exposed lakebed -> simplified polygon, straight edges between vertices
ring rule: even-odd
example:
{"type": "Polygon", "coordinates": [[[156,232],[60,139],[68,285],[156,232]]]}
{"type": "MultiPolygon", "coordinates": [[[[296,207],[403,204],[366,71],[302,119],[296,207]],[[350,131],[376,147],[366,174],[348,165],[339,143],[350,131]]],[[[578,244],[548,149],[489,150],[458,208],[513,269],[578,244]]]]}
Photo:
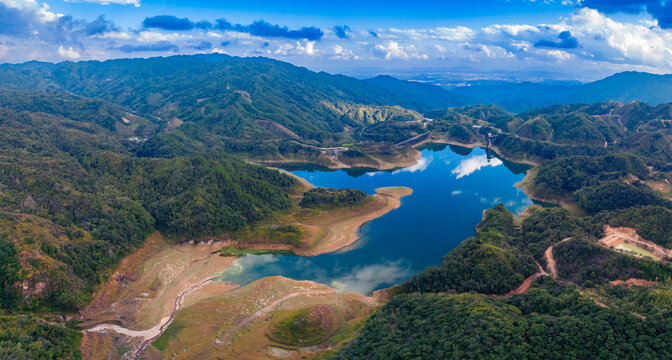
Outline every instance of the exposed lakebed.
{"type": "Polygon", "coordinates": [[[444,255],[475,232],[475,226],[481,221],[482,211],[502,202],[513,213],[521,212],[534,202],[514,184],[522,180],[529,166],[511,163],[492,156],[484,148],[468,149],[452,146],[432,145],[422,150],[422,159],[414,166],[393,171],[307,169],[287,169],[318,187],[355,188],[373,195],[378,187],[403,186],[413,188],[413,194],[403,198],[401,207],[363,225],[359,230],[359,239],[351,245],[336,252],[310,257],[272,254],[248,255],[235,261],[234,266],[221,273],[220,280],[245,285],[263,277],[279,275],[297,280],[309,280],[328,285],[338,290],[353,291],[369,294],[375,290],[399,284],[429,266],[440,264],[444,255]]]}

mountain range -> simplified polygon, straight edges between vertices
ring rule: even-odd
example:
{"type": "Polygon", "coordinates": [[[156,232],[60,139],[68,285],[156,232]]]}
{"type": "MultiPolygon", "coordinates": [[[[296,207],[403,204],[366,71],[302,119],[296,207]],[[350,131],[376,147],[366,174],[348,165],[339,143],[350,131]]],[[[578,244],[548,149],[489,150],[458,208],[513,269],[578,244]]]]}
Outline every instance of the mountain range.
{"type": "Polygon", "coordinates": [[[468,86],[455,88],[451,92],[473,99],[479,103],[496,104],[512,112],[522,112],[538,107],[557,104],[587,103],[608,101],[627,102],[638,100],[653,105],[672,102],[672,75],[659,75],[637,72],[621,72],[604,79],[584,84],[552,85],[526,82],[524,83],[468,86]]]}

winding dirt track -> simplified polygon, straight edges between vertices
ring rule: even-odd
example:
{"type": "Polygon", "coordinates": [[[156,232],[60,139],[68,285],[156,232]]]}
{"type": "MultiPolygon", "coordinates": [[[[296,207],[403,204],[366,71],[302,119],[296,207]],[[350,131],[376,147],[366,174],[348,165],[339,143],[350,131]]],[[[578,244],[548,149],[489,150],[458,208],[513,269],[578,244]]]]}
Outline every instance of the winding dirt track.
{"type": "MultiPolygon", "coordinates": [[[[542,276],[551,276],[556,280],[558,276],[557,266],[553,254],[553,250],[554,246],[550,246],[545,250],[544,254],[544,258],[546,262],[546,269],[543,268],[539,263],[535,261],[536,265],[538,266],[539,272],[536,273],[525,279],[521,285],[517,288],[504,295],[504,297],[509,297],[513,295],[517,295],[526,293],[530,288],[534,281],[538,278],[542,276]]],[[[560,241],[558,244],[572,239],[571,236],[560,241]]]]}
{"type": "MultiPolygon", "coordinates": [[[[546,261],[546,269],[549,274],[555,279],[557,279],[558,275],[557,267],[556,262],[553,255],[553,250],[554,246],[549,246],[546,250],[544,254],[544,258],[546,261]]],[[[558,244],[565,242],[572,239],[571,236],[560,241],[558,244]]]]}
{"type": "Polygon", "coordinates": [[[510,297],[513,295],[517,295],[526,293],[530,288],[533,283],[538,277],[543,276],[547,276],[549,275],[538,262],[535,261],[540,271],[536,273],[525,279],[521,285],[517,288],[504,295],[506,297],[510,297]]]}
{"type": "Polygon", "coordinates": [[[555,260],[552,253],[553,249],[553,245],[545,251],[544,255],[545,261],[546,259],[547,269],[548,271],[554,279],[557,278],[557,268],[555,260]]]}

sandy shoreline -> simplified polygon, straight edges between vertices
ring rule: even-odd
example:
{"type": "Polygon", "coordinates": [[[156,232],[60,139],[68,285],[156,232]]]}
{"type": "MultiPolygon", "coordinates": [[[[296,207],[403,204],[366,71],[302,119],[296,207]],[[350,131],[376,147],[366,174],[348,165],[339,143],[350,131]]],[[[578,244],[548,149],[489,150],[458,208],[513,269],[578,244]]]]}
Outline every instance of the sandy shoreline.
{"type": "Polygon", "coordinates": [[[297,255],[304,256],[314,256],[337,251],[357,241],[358,237],[358,229],[367,222],[382,216],[395,209],[401,205],[401,198],[412,194],[413,190],[406,187],[385,187],[376,189],[376,193],[373,200],[375,203],[359,211],[355,211],[352,215],[339,219],[332,223],[328,223],[322,226],[323,229],[327,230],[327,234],[318,239],[306,249],[295,249],[294,251],[297,255]]]}

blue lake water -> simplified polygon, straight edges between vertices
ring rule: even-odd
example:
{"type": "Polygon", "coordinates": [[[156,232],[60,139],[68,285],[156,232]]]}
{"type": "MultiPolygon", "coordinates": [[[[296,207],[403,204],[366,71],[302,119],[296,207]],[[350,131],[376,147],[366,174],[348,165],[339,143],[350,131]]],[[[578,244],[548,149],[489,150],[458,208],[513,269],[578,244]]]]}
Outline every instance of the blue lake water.
{"type": "Polygon", "coordinates": [[[399,284],[431,265],[439,265],[444,255],[475,233],[475,227],[481,220],[483,211],[501,203],[514,213],[519,213],[533,203],[515,184],[523,179],[528,166],[510,163],[488,155],[484,149],[468,149],[451,146],[432,145],[422,151],[422,158],[417,165],[393,171],[339,170],[293,170],[292,172],[319,187],[359,189],[373,195],[376,188],[391,186],[405,186],[414,189],[413,195],[402,198],[400,207],[362,226],[359,231],[359,240],[352,245],[337,252],[311,257],[287,255],[249,255],[236,260],[235,265],[221,274],[221,280],[244,285],[263,277],[279,275],[298,280],[311,280],[345,291],[357,291],[368,295],[375,290],[399,284]]]}

